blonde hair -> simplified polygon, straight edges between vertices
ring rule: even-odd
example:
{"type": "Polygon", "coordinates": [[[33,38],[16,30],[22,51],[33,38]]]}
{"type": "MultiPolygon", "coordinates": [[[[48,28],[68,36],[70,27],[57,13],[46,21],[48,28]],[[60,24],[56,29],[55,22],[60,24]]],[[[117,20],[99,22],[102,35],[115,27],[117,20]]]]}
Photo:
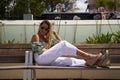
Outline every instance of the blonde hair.
{"type": "MultiPolygon", "coordinates": [[[[45,20],[41,22],[39,28],[40,28],[43,23],[44,25],[44,23],[48,25],[48,33],[46,34],[46,38],[43,38],[46,43],[47,43],[47,44],[49,48],[52,44],[52,36],[53,34],[52,27],[51,23],[47,20],[45,20]]],[[[38,33],[39,34],[41,34],[39,30],[38,33]]]]}

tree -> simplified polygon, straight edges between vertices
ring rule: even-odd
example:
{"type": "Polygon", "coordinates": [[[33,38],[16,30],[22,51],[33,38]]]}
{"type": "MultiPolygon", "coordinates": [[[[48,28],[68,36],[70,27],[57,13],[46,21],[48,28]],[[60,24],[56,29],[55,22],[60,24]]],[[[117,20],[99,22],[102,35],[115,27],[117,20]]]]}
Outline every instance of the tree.
{"type": "Polygon", "coordinates": [[[115,12],[116,8],[117,3],[118,5],[118,0],[106,0],[106,8],[111,11],[114,10],[115,12]]]}
{"type": "MultiPolygon", "coordinates": [[[[26,10],[27,6],[27,0],[16,0],[16,6],[14,8],[11,12],[13,14],[12,17],[14,19],[23,19],[23,14],[25,14],[25,13],[27,9],[26,10]]],[[[45,8],[45,0],[29,0],[31,12],[34,16],[42,16],[40,15],[44,12],[45,8]]]]}
{"type": "Polygon", "coordinates": [[[11,9],[11,19],[22,19],[24,12],[25,14],[26,2],[28,1],[24,0],[16,0],[16,5],[12,11],[11,9]]]}
{"type": "Polygon", "coordinates": [[[27,9],[27,2],[29,1],[30,5],[31,13],[35,16],[33,17],[37,16],[35,17],[40,17],[44,12],[48,5],[49,4],[53,5],[53,11],[55,6],[55,5],[63,0],[2,0],[1,0],[0,5],[0,18],[2,19],[23,19],[23,13],[24,15],[27,9]],[[15,4],[14,6],[10,6],[12,2],[12,4],[16,3],[15,4]],[[5,15],[6,13],[7,15],[5,15]],[[6,16],[6,18],[4,17],[6,16]]]}
{"type": "Polygon", "coordinates": [[[10,4],[12,0],[1,0],[0,5],[0,18],[3,19],[8,18],[9,17],[9,13],[12,7],[12,4],[10,4]]]}
{"type": "MultiPolygon", "coordinates": [[[[1,0],[0,5],[0,18],[3,19],[23,19],[23,15],[26,11],[27,6],[27,2],[28,0],[1,0]],[[13,5],[12,1],[15,1],[15,3],[17,5],[11,6],[11,2],[13,5]]],[[[35,16],[41,16],[41,15],[44,11],[46,7],[46,4],[45,3],[50,0],[29,0],[30,3],[30,5],[31,13],[35,16]]]]}
{"type": "Polygon", "coordinates": [[[46,2],[50,0],[30,0],[31,8],[32,14],[35,16],[41,16],[44,12],[46,8],[46,2]]]}
{"type": "Polygon", "coordinates": [[[5,17],[5,0],[1,0],[0,3],[0,19],[4,19],[5,17]]]}
{"type": "Polygon", "coordinates": [[[118,5],[118,0],[96,0],[95,2],[95,6],[96,8],[101,7],[101,6],[106,8],[107,9],[111,11],[114,10],[115,12],[116,8],[117,3],[118,5]]]}
{"type": "Polygon", "coordinates": [[[101,7],[105,7],[105,0],[96,0],[95,3],[95,7],[97,8],[101,7]]]}

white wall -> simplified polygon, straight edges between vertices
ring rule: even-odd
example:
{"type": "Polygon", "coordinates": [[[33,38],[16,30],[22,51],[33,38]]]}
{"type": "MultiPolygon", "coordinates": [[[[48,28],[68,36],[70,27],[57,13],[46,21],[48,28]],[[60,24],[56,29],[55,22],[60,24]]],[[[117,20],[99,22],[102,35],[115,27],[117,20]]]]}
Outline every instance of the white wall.
{"type": "MultiPolygon", "coordinates": [[[[111,27],[113,32],[114,32],[120,29],[119,24],[120,24],[120,20],[51,20],[49,21],[53,24],[54,23],[53,27],[58,33],[59,31],[59,35],[63,38],[61,39],[64,39],[72,43],[75,40],[76,43],[84,43],[86,38],[89,36],[91,36],[96,33],[97,25],[99,28],[97,29],[101,29],[101,32],[104,33],[110,32],[111,33],[110,27],[111,27]]],[[[0,38],[2,41],[0,42],[4,43],[5,41],[15,39],[15,43],[29,43],[33,34],[36,33],[37,33],[39,22],[40,24],[41,20],[31,20],[27,21],[23,20],[17,20],[13,21],[12,20],[8,21],[2,21],[2,22],[4,25],[0,27],[0,34],[1,32],[0,36],[1,34],[0,38]]]]}

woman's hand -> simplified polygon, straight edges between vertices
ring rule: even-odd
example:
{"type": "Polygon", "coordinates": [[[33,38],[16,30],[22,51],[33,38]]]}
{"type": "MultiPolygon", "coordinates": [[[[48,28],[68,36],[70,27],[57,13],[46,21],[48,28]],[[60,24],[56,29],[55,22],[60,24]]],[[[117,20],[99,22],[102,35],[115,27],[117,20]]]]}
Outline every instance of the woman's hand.
{"type": "Polygon", "coordinates": [[[53,30],[53,34],[58,41],[61,41],[61,38],[60,37],[55,30],[53,30]]]}
{"type": "Polygon", "coordinates": [[[53,34],[56,35],[57,34],[55,30],[53,30],[53,34]]]}
{"type": "Polygon", "coordinates": [[[47,49],[45,48],[43,48],[42,51],[43,52],[47,51],[47,49]]]}

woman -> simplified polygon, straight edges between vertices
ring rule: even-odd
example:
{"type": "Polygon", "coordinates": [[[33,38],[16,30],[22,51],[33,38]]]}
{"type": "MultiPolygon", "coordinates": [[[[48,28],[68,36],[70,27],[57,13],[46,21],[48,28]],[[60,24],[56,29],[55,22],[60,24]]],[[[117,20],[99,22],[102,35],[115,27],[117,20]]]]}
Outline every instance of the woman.
{"type": "Polygon", "coordinates": [[[32,48],[35,54],[35,60],[38,65],[52,65],[69,66],[81,66],[79,65],[84,66],[82,65],[87,66],[85,65],[90,66],[102,66],[103,61],[106,59],[106,54],[104,55],[101,54],[103,53],[96,54],[98,55],[87,53],[79,49],[73,45],[66,41],[62,41],[59,35],[53,30],[51,25],[49,21],[45,20],[41,22],[39,26],[38,33],[33,35],[31,41],[32,48]],[[77,59],[69,57],[60,57],[64,55],[65,56],[80,56],[84,58],[82,59],[77,59]],[[55,39],[52,38],[54,37],[55,39]],[[84,64],[79,64],[82,63],[84,64]]]}

